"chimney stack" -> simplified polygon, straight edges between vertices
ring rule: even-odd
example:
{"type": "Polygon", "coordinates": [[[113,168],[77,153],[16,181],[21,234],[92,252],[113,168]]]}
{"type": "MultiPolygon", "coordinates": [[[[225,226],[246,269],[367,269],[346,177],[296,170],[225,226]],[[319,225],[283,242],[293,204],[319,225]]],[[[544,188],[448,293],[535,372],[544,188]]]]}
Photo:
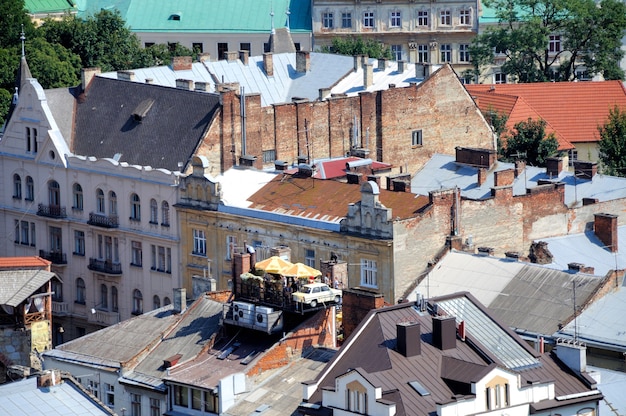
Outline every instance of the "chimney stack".
{"type": "Polygon", "coordinates": [[[321,101],[329,97],[331,93],[331,89],[329,88],[320,88],[319,91],[319,100],[321,101]]]}
{"type": "Polygon", "coordinates": [[[362,68],[362,55],[355,55],[354,58],[354,68],[353,66],[354,71],[356,71],[361,68],[362,68]]]}
{"type": "Polygon", "coordinates": [[[572,340],[558,340],[556,346],[556,355],[563,363],[575,372],[579,374],[586,371],[586,347],[585,345],[572,340]]]}
{"type": "Polygon", "coordinates": [[[404,322],[396,324],[397,332],[397,351],[405,357],[411,357],[421,354],[421,339],[420,322],[404,322]]]}
{"type": "Polygon", "coordinates": [[[181,89],[189,90],[193,90],[193,86],[194,82],[192,80],[182,79],[176,79],[176,88],[181,89]]]}
{"type": "Polygon", "coordinates": [[[202,63],[210,60],[210,53],[209,53],[203,52],[205,53],[199,53],[197,56],[197,60],[202,63]]]}
{"type": "Polygon", "coordinates": [[[480,168],[479,167],[477,176],[478,178],[478,186],[482,186],[486,181],[487,177],[487,170],[484,168],[480,168]]]}
{"type": "Polygon", "coordinates": [[[145,81],[146,84],[153,84],[153,78],[146,78],[145,81]]]}
{"type": "Polygon", "coordinates": [[[186,289],[184,288],[175,288],[174,290],[173,303],[173,307],[174,313],[182,313],[186,308],[186,289]]]}
{"type": "Polygon", "coordinates": [[[618,226],[617,215],[602,213],[598,213],[594,215],[594,232],[600,241],[613,253],[618,252],[618,226]]]}
{"type": "Polygon", "coordinates": [[[125,71],[119,70],[121,71],[117,71],[117,79],[120,80],[131,81],[135,81],[135,73],[132,71],[125,71]]]}
{"type": "Polygon", "coordinates": [[[384,71],[386,68],[386,59],[382,58],[379,58],[378,61],[378,70],[380,70],[384,71]]]}
{"type": "Polygon", "coordinates": [[[206,92],[209,91],[209,83],[201,81],[197,81],[196,83],[195,81],[195,90],[198,91],[206,92]]]}
{"type": "Polygon", "coordinates": [[[457,333],[455,317],[447,316],[435,316],[432,318],[433,328],[433,335],[432,337],[434,346],[442,350],[446,350],[456,348],[456,335],[457,333]]]}
{"type": "Polygon", "coordinates": [[[299,73],[305,73],[309,71],[310,71],[310,52],[308,51],[297,51],[296,54],[296,71],[299,73]]]}
{"type": "Polygon", "coordinates": [[[239,56],[239,52],[235,51],[228,51],[226,52],[225,53],[225,57],[228,62],[236,61],[237,60],[239,56]]]}
{"type": "Polygon", "coordinates": [[[91,81],[96,75],[101,73],[101,69],[99,68],[85,68],[81,69],[81,83],[82,91],[86,91],[91,81]]]}
{"type": "Polygon", "coordinates": [[[594,162],[574,161],[574,166],[575,176],[579,178],[586,179],[592,179],[597,172],[597,164],[598,163],[594,162]]]}
{"type": "Polygon", "coordinates": [[[263,63],[266,74],[269,77],[273,77],[273,56],[271,52],[267,52],[263,54],[263,63]]]}
{"type": "Polygon", "coordinates": [[[191,56],[176,56],[178,57],[173,57],[172,63],[172,67],[174,71],[185,70],[191,70],[192,68],[192,60],[191,56]]]}
{"type": "Polygon", "coordinates": [[[563,159],[556,157],[550,157],[546,159],[546,171],[547,175],[551,178],[555,178],[559,176],[563,169],[563,159]]]}
{"type": "Polygon", "coordinates": [[[400,60],[398,61],[397,62],[397,72],[402,74],[403,73],[405,72],[405,67],[406,63],[404,60],[400,60]]]}
{"type": "Polygon", "coordinates": [[[243,65],[247,66],[249,62],[249,51],[247,50],[242,50],[240,51],[239,52],[239,58],[241,61],[243,65]]]}
{"type": "Polygon", "coordinates": [[[369,63],[365,63],[363,67],[364,68],[363,75],[363,79],[364,89],[366,89],[373,85],[373,65],[369,63]]]}

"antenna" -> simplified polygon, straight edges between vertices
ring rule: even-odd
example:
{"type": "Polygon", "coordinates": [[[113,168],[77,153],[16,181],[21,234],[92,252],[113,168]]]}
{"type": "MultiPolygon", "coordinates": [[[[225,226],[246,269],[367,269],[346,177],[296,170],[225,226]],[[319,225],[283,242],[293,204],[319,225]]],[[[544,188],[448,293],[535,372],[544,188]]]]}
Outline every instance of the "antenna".
{"type": "Polygon", "coordinates": [[[25,56],[25,39],[24,26],[22,23],[21,28],[21,34],[20,38],[21,42],[21,55],[23,59],[25,56]]]}
{"type": "Polygon", "coordinates": [[[285,13],[287,17],[286,27],[288,32],[290,31],[290,10],[291,9],[287,8],[285,13]]]}
{"type": "Polygon", "coordinates": [[[574,341],[576,342],[578,341],[577,320],[576,296],[576,285],[575,281],[572,281],[573,291],[573,298],[574,318],[574,341]]]}

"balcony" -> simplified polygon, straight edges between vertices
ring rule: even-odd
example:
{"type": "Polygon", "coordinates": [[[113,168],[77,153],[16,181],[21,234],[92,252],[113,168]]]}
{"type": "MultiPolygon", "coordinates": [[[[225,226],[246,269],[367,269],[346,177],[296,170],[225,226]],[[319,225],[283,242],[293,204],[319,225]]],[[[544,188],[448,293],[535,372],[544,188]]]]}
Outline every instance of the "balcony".
{"type": "Polygon", "coordinates": [[[37,215],[52,218],[67,218],[66,209],[67,208],[56,205],[39,204],[38,207],[37,215]]]}
{"type": "Polygon", "coordinates": [[[97,324],[107,326],[113,325],[119,322],[119,312],[111,312],[104,310],[96,309],[92,309],[88,313],[88,322],[97,324]]]}
{"type": "Polygon", "coordinates": [[[67,264],[67,261],[66,256],[63,252],[55,251],[49,252],[41,250],[39,252],[39,257],[41,257],[52,262],[54,264],[67,264]]]}
{"type": "Polygon", "coordinates": [[[100,227],[107,228],[119,228],[119,219],[117,215],[108,215],[96,213],[91,212],[89,216],[88,224],[100,227]]]}
{"type": "Polygon", "coordinates": [[[120,263],[115,263],[110,260],[103,260],[92,258],[90,258],[89,261],[88,269],[95,271],[103,272],[104,273],[117,275],[122,274],[122,268],[120,263]]]}
{"type": "Polygon", "coordinates": [[[69,313],[69,307],[67,302],[57,301],[52,300],[52,312],[53,314],[58,316],[63,315],[68,315],[69,313]]]}

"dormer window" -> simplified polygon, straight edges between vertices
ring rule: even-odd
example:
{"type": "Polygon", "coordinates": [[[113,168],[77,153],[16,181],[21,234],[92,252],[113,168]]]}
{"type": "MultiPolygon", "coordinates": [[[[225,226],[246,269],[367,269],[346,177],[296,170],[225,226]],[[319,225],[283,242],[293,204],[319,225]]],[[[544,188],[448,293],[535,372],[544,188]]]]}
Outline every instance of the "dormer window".
{"type": "Polygon", "coordinates": [[[170,15],[168,20],[176,21],[180,21],[181,19],[181,15],[177,13],[175,13],[170,15]]]}

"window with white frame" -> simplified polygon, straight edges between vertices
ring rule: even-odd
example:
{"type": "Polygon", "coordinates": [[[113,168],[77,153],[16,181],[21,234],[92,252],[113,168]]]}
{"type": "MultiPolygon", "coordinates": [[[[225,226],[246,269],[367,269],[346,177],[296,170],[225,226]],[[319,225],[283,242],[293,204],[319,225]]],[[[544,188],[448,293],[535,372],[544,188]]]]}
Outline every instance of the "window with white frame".
{"type": "Polygon", "coordinates": [[[34,182],[32,177],[27,175],[26,180],[26,191],[25,200],[28,201],[34,201],[34,182]]]}
{"type": "Polygon", "coordinates": [[[19,174],[14,174],[13,177],[13,199],[22,199],[22,182],[21,178],[19,174]]]}
{"type": "Polygon", "coordinates": [[[38,149],[38,144],[37,140],[38,132],[36,128],[27,127],[25,128],[26,140],[26,148],[27,152],[37,153],[38,149]]]}
{"type": "Polygon", "coordinates": [[[150,416],[161,416],[161,408],[160,399],[150,398],[150,416]]]}
{"type": "Polygon", "coordinates": [[[152,263],[152,270],[167,273],[171,273],[171,248],[162,246],[152,245],[151,244],[152,263]]]}
{"type": "Polygon", "coordinates": [[[85,283],[83,279],[79,277],[79,278],[76,279],[76,294],[75,303],[81,304],[85,304],[85,297],[86,293],[85,283]]]}
{"type": "Polygon", "coordinates": [[[494,386],[490,386],[486,387],[486,403],[487,410],[490,410],[502,408],[509,407],[510,403],[510,391],[508,382],[503,384],[497,384],[494,386]]]}
{"type": "Polygon", "coordinates": [[[272,150],[264,150],[262,154],[264,164],[274,162],[276,159],[276,153],[275,149],[270,149],[272,150]]]}
{"type": "Polygon", "coordinates": [[[73,186],[73,209],[82,211],[84,206],[82,186],[80,184],[76,183],[73,186]]]}
{"type": "Polygon", "coordinates": [[[348,28],[352,28],[352,13],[350,12],[342,12],[342,28],[346,29],[348,28]]]}
{"type": "Polygon", "coordinates": [[[96,207],[97,213],[101,213],[101,214],[105,213],[105,199],[103,190],[99,188],[97,189],[96,190],[96,207]]]}
{"type": "Polygon", "coordinates": [[[161,210],[162,218],[161,225],[164,226],[169,226],[170,224],[170,220],[169,205],[167,201],[162,201],[161,206],[161,210]]]}
{"type": "Polygon", "coordinates": [[[110,190],[109,195],[109,214],[113,216],[117,215],[117,197],[115,192],[110,190]]]}
{"type": "Polygon", "coordinates": [[[114,312],[118,312],[119,308],[118,297],[118,291],[116,286],[112,286],[111,289],[111,310],[114,312]]]}
{"type": "Polygon", "coordinates": [[[231,260],[232,256],[233,252],[234,253],[237,246],[237,240],[235,236],[227,236],[226,247],[227,251],[226,256],[226,260],[231,260]]]}
{"type": "Polygon", "coordinates": [[[322,15],[322,22],[323,28],[328,29],[332,29],[334,25],[334,16],[333,12],[323,12],[322,15]]]}
{"type": "Polygon", "coordinates": [[[494,72],[494,83],[497,84],[504,84],[507,82],[507,78],[505,73],[500,72],[496,72],[495,74],[494,72]]]}
{"type": "Polygon", "coordinates": [[[136,288],[133,292],[133,298],[132,313],[136,315],[144,313],[143,312],[143,297],[141,291],[137,289],[136,288]]]}
{"type": "Polygon", "coordinates": [[[460,25],[469,26],[471,25],[472,19],[472,10],[469,8],[465,7],[460,10],[459,19],[460,25]]]}
{"type": "Polygon", "coordinates": [[[346,406],[348,411],[363,414],[367,414],[367,393],[363,391],[348,389],[346,389],[346,406]]]}
{"type": "Polygon", "coordinates": [[[420,129],[418,130],[414,130],[412,131],[412,135],[411,146],[414,147],[421,146],[423,145],[423,141],[422,130],[420,129]]]}
{"type": "Polygon", "coordinates": [[[105,384],[105,403],[108,407],[113,408],[114,408],[115,404],[115,398],[114,385],[106,383],[105,384]]]}
{"type": "Polygon", "coordinates": [[[142,265],[142,242],[138,241],[131,241],[131,265],[141,267],[142,265]]]}
{"type": "Polygon", "coordinates": [[[79,230],[75,230],[74,233],[74,250],[73,254],[75,255],[79,255],[84,256],[85,254],[85,235],[84,231],[79,230]]]}
{"type": "Polygon", "coordinates": [[[151,198],[150,203],[150,218],[149,222],[152,224],[158,224],[158,205],[156,200],[151,198]]]}
{"type": "Polygon", "coordinates": [[[189,388],[185,386],[174,385],[174,403],[175,405],[187,408],[189,407],[189,388]]]}
{"type": "Polygon", "coordinates": [[[308,266],[315,268],[316,266],[315,250],[311,249],[305,249],[305,264],[308,266]]]}
{"type": "Polygon", "coordinates": [[[469,44],[460,44],[459,47],[459,62],[468,63],[470,62],[470,59],[469,44]]]}
{"type": "Polygon", "coordinates": [[[206,235],[204,230],[197,229],[193,229],[193,250],[192,254],[206,256],[206,235]]]}
{"type": "Polygon", "coordinates": [[[561,51],[561,36],[559,35],[550,35],[549,38],[549,52],[552,53],[557,53],[561,51]]]}
{"type": "Polygon", "coordinates": [[[440,11],[440,18],[439,22],[441,26],[451,26],[451,11],[447,9],[445,9],[440,11]]]}
{"type": "Polygon", "coordinates": [[[131,196],[131,214],[130,219],[134,221],[140,221],[141,219],[140,199],[138,195],[134,192],[131,196]]]}
{"type": "Polygon", "coordinates": [[[94,395],[97,399],[99,396],[99,384],[97,381],[93,380],[90,380],[89,379],[87,388],[93,396],[94,395]]]}
{"type": "Polygon", "coordinates": [[[374,12],[372,11],[365,11],[363,14],[363,27],[368,28],[374,28],[375,23],[374,18],[374,12]]]}
{"type": "Polygon", "coordinates": [[[118,264],[119,262],[119,241],[118,237],[98,235],[97,242],[98,240],[98,258],[105,261],[118,264]]]}
{"type": "Polygon", "coordinates": [[[160,299],[158,295],[154,295],[153,298],[153,309],[157,309],[161,307],[161,303],[160,299]]]}
{"type": "Polygon", "coordinates": [[[131,416],[141,416],[141,401],[142,399],[140,394],[137,394],[131,393],[131,416]]]}
{"type": "Polygon", "coordinates": [[[368,287],[377,287],[377,265],[375,260],[362,259],[361,264],[361,285],[368,287]]]}
{"type": "Polygon", "coordinates": [[[100,300],[98,308],[103,310],[107,310],[108,308],[108,288],[105,284],[101,284],[100,287],[100,300]]]}
{"type": "Polygon", "coordinates": [[[401,11],[392,11],[390,14],[390,27],[392,27],[396,28],[401,27],[402,23],[401,22],[401,11]]]}
{"type": "Polygon", "coordinates": [[[443,63],[450,63],[452,60],[452,48],[451,44],[441,44],[440,47],[440,62],[443,63]]]}
{"type": "Polygon", "coordinates": [[[17,244],[35,246],[36,242],[35,223],[16,219],[14,224],[15,228],[14,242],[17,244]]]}
{"type": "Polygon", "coordinates": [[[398,61],[402,60],[402,45],[391,45],[391,49],[392,55],[393,55],[395,60],[398,61]]]}
{"type": "Polygon", "coordinates": [[[62,302],[63,300],[63,287],[61,282],[56,277],[51,280],[52,300],[58,302],[62,302]]]}
{"type": "Polygon", "coordinates": [[[419,44],[417,45],[418,57],[418,62],[421,63],[425,63],[429,62],[429,49],[428,44],[419,44]]]}
{"type": "Polygon", "coordinates": [[[573,166],[574,162],[578,160],[578,153],[577,149],[569,149],[568,152],[568,160],[569,158],[568,164],[569,166],[573,166]]]}
{"type": "Polygon", "coordinates": [[[428,27],[429,25],[429,12],[426,10],[419,10],[417,13],[417,25],[421,27],[428,27]]]}

